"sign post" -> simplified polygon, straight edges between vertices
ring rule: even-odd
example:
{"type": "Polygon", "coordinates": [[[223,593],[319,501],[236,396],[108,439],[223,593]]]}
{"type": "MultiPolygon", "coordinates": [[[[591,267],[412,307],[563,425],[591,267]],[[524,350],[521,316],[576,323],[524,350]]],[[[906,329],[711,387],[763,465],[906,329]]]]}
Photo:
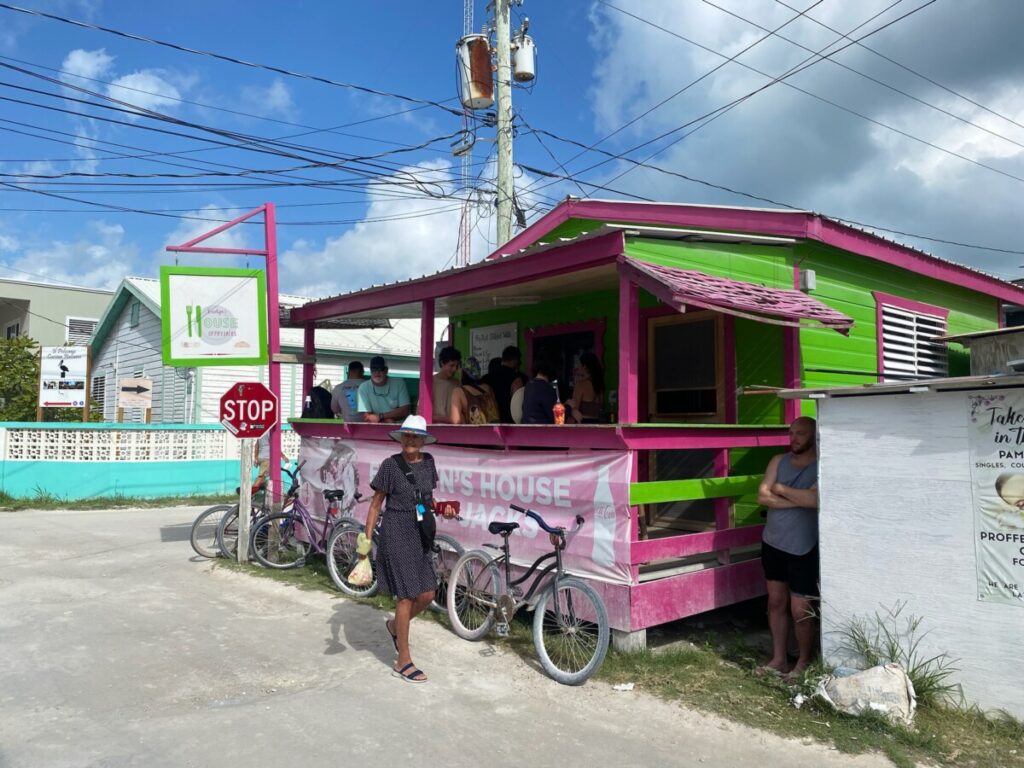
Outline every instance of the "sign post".
{"type": "MultiPolygon", "coordinates": [[[[230,433],[241,440],[240,450],[241,466],[237,554],[239,563],[247,563],[251,498],[251,474],[254,441],[262,436],[278,424],[279,403],[277,395],[260,382],[238,382],[222,395],[220,400],[219,417],[222,424],[230,433]]],[[[271,455],[268,484],[277,472],[273,472],[274,464],[271,455]]],[[[276,465],[280,468],[280,458],[276,465]]]]}

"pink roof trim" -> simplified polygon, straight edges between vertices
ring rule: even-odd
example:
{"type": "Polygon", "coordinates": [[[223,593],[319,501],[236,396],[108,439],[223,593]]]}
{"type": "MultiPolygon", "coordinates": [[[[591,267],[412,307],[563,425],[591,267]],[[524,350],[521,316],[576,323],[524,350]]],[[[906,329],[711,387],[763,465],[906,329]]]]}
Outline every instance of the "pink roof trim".
{"type": "Polygon", "coordinates": [[[667,304],[681,311],[688,305],[714,310],[759,321],[799,328],[806,321],[847,334],[854,322],[851,318],[794,289],[772,288],[710,275],[697,271],[656,265],[620,256],[620,264],[637,283],[667,304]]]}
{"type": "Polygon", "coordinates": [[[591,219],[601,221],[710,229],[788,237],[815,241],[945,282],[954,284],[1016,304],[1024,304],[1024,289],[974,269],[889,240],[813,212],[716,206],[570,199],[560,203],[532,225],[491,254],[488,258],[497,258],[503,254],[514,253],[543,239],[546,234],[570,218],[591,219]]]}

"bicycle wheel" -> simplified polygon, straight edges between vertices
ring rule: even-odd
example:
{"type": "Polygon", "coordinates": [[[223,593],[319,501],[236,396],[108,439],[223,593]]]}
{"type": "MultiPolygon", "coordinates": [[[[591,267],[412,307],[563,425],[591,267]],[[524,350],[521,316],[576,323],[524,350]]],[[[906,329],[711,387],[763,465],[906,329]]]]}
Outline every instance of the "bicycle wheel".
{"type": "Polygon", "coordinates": [[[543,669],[553,680],[566,685],[579,685],[588,679],[600,666],[607,652],[610,634],[606,609],[599,595],[583,581],[571,577],[558,580],[557,589],[551,585],[543,592],[536,605],[533,626],[534,645],[543,669]]]}
{"type": "Polygon", "coordinates": [[[237,559],[238,522],[239,518],[239,508],[236,506],[222,517],[218,525],[216,534],[217,544],[221,556],[230,559],[237,559]]]}
{"type": "Polygon", "coordinates": [[[218,525],[223,515],[232,509],[231,505],[216,505],[205,510],[197,517],[192,526],[190,536],[191,547],[203,558],[216,558],[219,553],[216,536],[218,525]]]}
{"type": "Polygon", "coordinates": [[[359,523],[351,524],[343,523],[335,527],[328,540],[326,549],[328,570],[335,585],[344,593],[354,597],[369,597],[375,594],[379,588],[377,577],[375,557],[376,551],[376,535],[374,539],[374,545],[369,556],[373,573],[373,579],[370,584],[362,586],[350,584],[346,578],[354,567],[358,558],[356,550],[358,536],[365,530],[359,523]]]}
{"type": "Polygon", "coordinates": [[[274,569],[288,569],[303,565],[310,545],[297,537],[297,527],[302,521],[289,513],[276,513],[260,518],[253,526],[250,541],[250,552],[262,566],[274,569]]]}
{"type": "Polygon", "coordinates": [[[495,622],[496,596],[500,589],[500,576],[491,556],[483,550],[473,550],[464,554],[456,563],[449,578],[446,600],[451,626],[458,636],[472,641],[481,639],[490,631],[495,622]]]}
{"type": "Polygon", "coordinates": [[[464,553],[463,547],[453,538],[444,534],[437,534],[434,543],[431,553],[431,560],[438,578],[438,586],[435,592],[435,596],[430,605],[431,609],[437,612],[447,612],[447,590],[451,572],[457,562],[464,553]]]}

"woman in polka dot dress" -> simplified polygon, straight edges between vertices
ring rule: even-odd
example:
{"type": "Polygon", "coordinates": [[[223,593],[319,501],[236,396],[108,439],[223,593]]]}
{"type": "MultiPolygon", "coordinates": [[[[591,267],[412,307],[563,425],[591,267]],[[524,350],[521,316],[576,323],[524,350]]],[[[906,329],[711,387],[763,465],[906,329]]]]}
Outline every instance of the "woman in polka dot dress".
{"type": "Polygon", "coordinates": [[[402,445],[401,453],[412,472],[415,489],[398,463],[392,456],[384,460],[370,485],[374,492],[366,521],[365,534],[369,537],[386,502],[381,522],[376,563],[380,587],[396,598],[395,618],[386,621],[386,628],[399,655],[392,673],[408,682],[423,683],[428,678],[412,661],[409,646],[409,630],[411,619],[427,608],[433,599],[438,582],[429,554],[422,544],[416,512],[416,491],[430,498],[439,478],[432,457],[420,451],[423,446],[437,441],[427,432],[425,418],[409,415],[398,430],[391,432],[390,436],[402,445]]]}

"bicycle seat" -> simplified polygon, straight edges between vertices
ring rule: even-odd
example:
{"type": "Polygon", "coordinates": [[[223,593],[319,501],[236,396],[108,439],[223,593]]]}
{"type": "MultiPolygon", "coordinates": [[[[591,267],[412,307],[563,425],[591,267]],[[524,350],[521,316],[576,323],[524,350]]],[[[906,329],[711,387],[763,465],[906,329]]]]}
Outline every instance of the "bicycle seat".
{"type": "Polygon", "coordinates": [[[490,523],[488,527],[488,532],[493,535],[509,536],[511,532],[519,528],[519,524],[514,522],[506,522],[504,523],[495,521],[490,523]]]}
{"type": "Polygon", "coordinates": [[[342,500],[344,497],[344,490],[324,490],[324,496],[327,501],[342,500]]]}

